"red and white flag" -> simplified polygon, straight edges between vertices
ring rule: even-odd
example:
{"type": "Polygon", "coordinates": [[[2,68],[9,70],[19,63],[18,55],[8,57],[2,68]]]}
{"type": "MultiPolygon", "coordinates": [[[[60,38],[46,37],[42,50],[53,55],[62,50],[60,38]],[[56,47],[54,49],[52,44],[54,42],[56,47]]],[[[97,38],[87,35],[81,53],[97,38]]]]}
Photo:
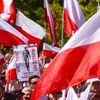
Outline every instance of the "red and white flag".
{"type": "Polygon", "coordinates": [[[60,50],[60,48],[49,45],[47,43],[43,43],[43,48],[42,52],[43,56],[49,57],[53,57],[53,58],[57,55],[60,50]]]}
{"type": "Polygon", "coordinates": [[[64,30],[67,35],[72,36],[81,26],[85,21],[83,13],[77,1],[78,0],[64,0],[63,16],[64,30]]]}
{"type": "Polygon", "coordinates": [[[38,24],[28,18],[19,11],[17,12],[16,25],[16,29],[21,32],[21,33],[29,39],[29,43],[37,43],[37,45],[38,47],[41,41],[44,37],[46,34],[46,33],[45,29],[38,24]]]}
{"type": "Polygon", "coordinates": [[[38,100],[39,97],[53,92],[65,89],[71,86],[75,86],[77,84],[86,80],[90,78],[96,77],[100,77],[100,12],[98,12],[92,17],[83,25],[82,26],[70,39],[61,50],[49,65],[47,69],[42,75],[39,80],[36,86],[32,95],[32,99],[30,100],[38,100]]]}
{"type": "Polygon", "coordinates": [[[0,0],[0,18],[4,19],[6,21],[10,22],[11,24],[14,23],[14,22],[16,18],[16,13],[13,0],[0,0]]]}
{"type": "Polygon", "coordinates": [[[0,51],[0,65],[2,65],[5,61],[4,56],[0,51]]]}
{"type": "Polygon", "coordinates": [[[28,43],[28,39],[19,32],[13,27],[9,24],[0,18],[0,44],[7,46],[12,46],[18,44],[23,44],[28,43]]]}
{"type": "Polygon", "coordinates": [[[53,45],[57,46],[55,45],[57,45],[56,34],[56,29],[55,31],[56,25],[56,21],[55,21],[51,12],[50,9],[48,2],[48,0],[44,0],[44,10],[45,20],[47,21],[49,30],[50,31],[50,35],[53,42],[53,45]]]}
{"type": "Polygon", "coordinates": [[[16,57],[14,57],[14,54],[11,59],[7,68],[6,75],[6,81],[9,82],[11,80],[15,80],[17,76],[16,75],[16,57]]]}

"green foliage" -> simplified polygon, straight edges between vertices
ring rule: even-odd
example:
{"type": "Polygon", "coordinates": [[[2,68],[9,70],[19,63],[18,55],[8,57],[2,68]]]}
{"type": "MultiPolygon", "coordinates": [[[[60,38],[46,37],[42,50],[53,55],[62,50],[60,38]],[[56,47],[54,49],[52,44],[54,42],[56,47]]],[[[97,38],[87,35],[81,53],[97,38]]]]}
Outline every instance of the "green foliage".
{"type": "Polygon", "coordinates": [[[97,12],[97,4],[96,0],[79,0],[80,5],[84,13],[86,20],[88,20],[91,16],[97,12]]]}
{"type": "MultiPolygon", "coordinates": [[[[36,22],[42,26],[48,31],[46,32],[49,33],[48,30],[47,24],[44,19],[44,9],[43,5],[44,0],[14,0],[15,5],[16,9],[16,10],[20,10],[22,12],[28,17],[36,22]]],[[[48,0],[49,4],[50,4],[50,8],[53,14],[54,18],[55,18],[57,23],[56,32],[56,38],[57,36],[59,46],[61,46],[61,42],[62,26],[62,21],[63,5],[63,0],[62,1],[60,0],[48,0]]],[[[97,12],[97,1],[100,1],[100,0],[78,0],[79,3],[84,13],[86,20],[88,20],[91,16],[97,12]]],[[[45,41],[47,41],[47,43],[52,44],[49,34],[46,35],[48,36],[45,37],[45,41]]],[[[70,37],[68,37],[65,33],[64,36],[64,45],[70,37]]]]}

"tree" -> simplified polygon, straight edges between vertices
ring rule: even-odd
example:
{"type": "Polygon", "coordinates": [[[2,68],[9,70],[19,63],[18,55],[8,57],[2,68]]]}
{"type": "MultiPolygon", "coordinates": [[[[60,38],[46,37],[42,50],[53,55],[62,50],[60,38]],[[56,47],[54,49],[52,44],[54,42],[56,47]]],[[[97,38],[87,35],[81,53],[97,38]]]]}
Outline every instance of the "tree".
{"type": "MultiPolygon", "coordinates": [[[[22,12],[28,17],[44,27],[47,31],[48,33],[48,28],[46,22],[44,20],[44,9],[43,5],[44,6],[43,4],[44,0],[14,0],[16,11],[19,10],[22,12]]],[[[63,5],[63,0],[48,0],[49,4],[50,4],[50,8],[53,14],[53,15],[57,22],[56,33],[56,34],[58,41],[60,47],[61,45],[61,41],[62,25],[62,21],[63,5]]],[[[100,0],[78,0],[79,3],[84,13],[86,20],[88,20],[91,16],[97,12],[97,1],[100,1],[100,0]]],[[[49,34],[45,37],[45,41],[47,41],[47,43],[51,44],[51,42],[49,34]]],[[[65,33],[64,36],[64,45],[66,42],[70,37],[68,37],[65,33]]]]}

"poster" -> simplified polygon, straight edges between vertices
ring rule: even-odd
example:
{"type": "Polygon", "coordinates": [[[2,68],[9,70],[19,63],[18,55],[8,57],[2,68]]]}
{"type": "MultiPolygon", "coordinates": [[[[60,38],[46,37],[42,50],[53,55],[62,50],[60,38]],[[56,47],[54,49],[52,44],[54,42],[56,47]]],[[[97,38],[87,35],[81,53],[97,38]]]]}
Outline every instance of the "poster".
{"type": "Polygon", "coordinates": [[[16,59],[16,64],[17,78],[19,81],[28,81],[29,77],[35,75],[36,75],[40,76],[40,72],[39,67],[38,58],[37,47],[34,45],[18,45],[13,47],[13,52],[17,60],[16,59]]]}

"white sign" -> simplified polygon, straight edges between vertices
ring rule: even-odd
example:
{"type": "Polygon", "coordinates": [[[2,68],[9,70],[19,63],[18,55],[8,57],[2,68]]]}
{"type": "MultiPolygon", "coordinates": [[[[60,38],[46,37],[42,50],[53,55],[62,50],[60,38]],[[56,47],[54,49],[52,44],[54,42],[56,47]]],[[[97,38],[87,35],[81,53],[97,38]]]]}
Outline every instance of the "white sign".
{"type": "Polygon", "coordinates": [[[29,77],[33,75],[37,75],[40,76],[40,71],[39,67],[38,58],[37,47],[35,46],[21,45],[17,45],[19,46],[14,46],[14,53],[17,60],[16,65],[17,77],[19,80],[20,81],[28,81],[29,77]]]}

